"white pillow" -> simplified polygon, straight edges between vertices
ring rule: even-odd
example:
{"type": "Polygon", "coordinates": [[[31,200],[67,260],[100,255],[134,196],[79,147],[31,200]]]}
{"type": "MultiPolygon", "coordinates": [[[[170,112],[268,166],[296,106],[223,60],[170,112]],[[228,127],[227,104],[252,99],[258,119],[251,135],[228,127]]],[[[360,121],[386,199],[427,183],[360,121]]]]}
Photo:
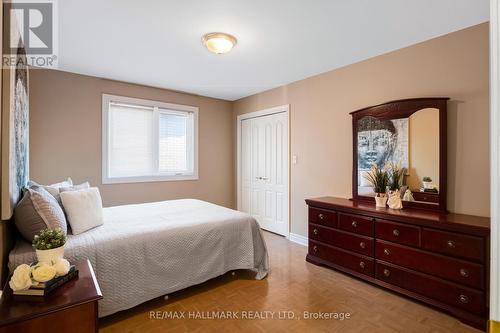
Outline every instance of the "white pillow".
{"type": "Polygon", "coordinates": [[[76,235],[103,224],[102,200],[98,188],[92,187],[93,188],[62,192],[60,194],[63,205],[67,215],[67,219],[71,227],[73,235],[76,235]]]}
{"type": "Polygon", "coordinates": [[[56,188],[63,187],[68,187],[73,186],[73,184],[72,179],[68,177],[67,180],[65,180],[61,182],[49,185],[48,186],[56,188]]]}

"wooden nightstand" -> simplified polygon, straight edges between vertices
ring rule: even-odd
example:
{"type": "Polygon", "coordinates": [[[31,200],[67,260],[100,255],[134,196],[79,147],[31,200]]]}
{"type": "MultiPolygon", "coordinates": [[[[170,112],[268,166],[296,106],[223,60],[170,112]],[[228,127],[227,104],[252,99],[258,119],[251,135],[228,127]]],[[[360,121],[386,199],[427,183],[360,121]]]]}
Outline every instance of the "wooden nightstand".
{"type": "Polygon", "coordinates": [[[33,332],[40,333],[46,332],[55,333],[60,332],[83,333],[98,331],[98,300],[102,299],[102,295],[89,260],[82,260],[74,263],[79,272],[79,277],[71,281],[44,297],[26,299],[21,297],[13,297],[11,287],[5,287],[0,305],[0,333],[15,332],[29,333],[33,332]]]}

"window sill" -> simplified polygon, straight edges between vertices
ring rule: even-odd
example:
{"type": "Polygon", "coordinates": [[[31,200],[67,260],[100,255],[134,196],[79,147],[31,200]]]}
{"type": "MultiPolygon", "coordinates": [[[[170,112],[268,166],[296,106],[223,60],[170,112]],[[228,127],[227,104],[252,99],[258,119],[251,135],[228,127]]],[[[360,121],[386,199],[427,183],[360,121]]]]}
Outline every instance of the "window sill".
{"type": "Polygon", "coordinates": [[[150,176],[128,177],[121,177],[111,178],[103,177],[102,182],[104,184],[118,184],[133,183],[156,182],[182,181],[189,181],[198,180],[199,178],[197,174],[192,175],[186,175],[164,176],[150,176]]]}

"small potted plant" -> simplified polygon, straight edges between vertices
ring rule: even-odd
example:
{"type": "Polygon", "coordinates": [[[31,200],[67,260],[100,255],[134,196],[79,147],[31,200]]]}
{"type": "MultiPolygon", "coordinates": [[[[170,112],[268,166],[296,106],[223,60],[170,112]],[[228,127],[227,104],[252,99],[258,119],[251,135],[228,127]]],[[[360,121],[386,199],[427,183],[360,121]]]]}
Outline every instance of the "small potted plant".
{"type": "Polygon", "coordinates": [[[386,194],[387,188],[389,182],[389,178],[387,170],[385,168],[381,168],[376,165],[373,165],[370,171],[367,172],[364,176],[367,181],[372,185],[375,195],[376,207],[385,207],[388,199],[386,194]]]}
{"type": "Polygon", "coordinates": [[[35,235],[32,244],[36,251],[37,258],[40,263],[45,263],[51,265],[64,257],[64,246],[66,242],[66,236],[60,227],[55,229],[45,229],[41,231],[39,235],[35,235]]]}
{"type": "Polygon", "coordinates": [[[431,177],[425,176],[427,177],[423,177],[423,188],[426,189],[431,189],[432,187],[432,181],[431,177]]]}

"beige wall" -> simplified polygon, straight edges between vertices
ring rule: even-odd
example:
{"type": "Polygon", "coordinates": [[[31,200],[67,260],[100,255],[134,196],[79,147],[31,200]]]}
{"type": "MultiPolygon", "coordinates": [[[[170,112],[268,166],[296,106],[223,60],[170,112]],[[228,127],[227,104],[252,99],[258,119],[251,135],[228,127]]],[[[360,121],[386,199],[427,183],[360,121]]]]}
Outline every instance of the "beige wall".
{"type": "Polygon", "coordinates": [[[351,111],[364,107],[396,99],[416,97],[439,96],[450,96],[448,119],[448,207],[450,211],[485,216],[489,216],[489,125],[489,74],[488,23],[480,25],[402,49],[339,69],[325,73],[236,101],[233,107],[235,117],[240,114],[284,104],[290,104],[290,117],[291,155],[297,155],[298,163],[291,166],[291,233],[307,235],[307,216],[304,198],[331,195],[349,198],[351,194],[352,144],[351,111]]]}
{"type": "Polygon", "coordinates": [[[69,176],[76,182],[80,183],[88,180],[91,184],[99,187],[105,206],[183,198],[196,198],[233,208],[233,175],[232,106],[230,102],[160,89],[58,71],[33,69],[30,73],[30,178],[41,183],[50,183],[59,181],[69,176]],[[102,185],[101,169],[101,98],[103,93],[195,106],[199,107],[199,180],[193,181],[160,182],[102,185]]]}

